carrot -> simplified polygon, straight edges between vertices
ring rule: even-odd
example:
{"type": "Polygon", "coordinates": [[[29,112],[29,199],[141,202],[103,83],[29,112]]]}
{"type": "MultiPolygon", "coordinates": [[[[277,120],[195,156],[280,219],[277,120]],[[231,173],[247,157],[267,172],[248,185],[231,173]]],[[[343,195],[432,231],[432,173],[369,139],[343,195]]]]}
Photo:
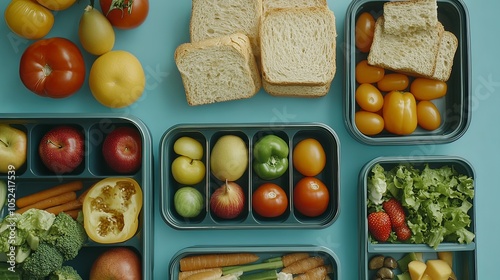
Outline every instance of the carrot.
{"type": "Polygon", "coordinates": [[[295,262],[306,258],[310,257],[310,254],[306,252],[298,252],[296,253],[289,253],[282,256],[282,258],[283,266],[286,267],[295,262]]]}
{"type": "Polygon", "coordinates": [[[15,212],[21,214],[32,208],[40,209],[44,209],[65,203],[76,199],[76,192],[72,191],[71,192],[67,192],[51,197],[45,199],[34,203],[19,209],[15,212]]]}
{"type": "Polygon", "coordinates": [[[210,254],[189,256],[185,257],[180,260],[180,270],[183,271],[195,270],[199,269],[229,266],[246,264],[257,261],[259,258],[256,254],[250,253],[222,253],[220,254],[210,254]]]}
{"type": "Polygon", "coordinates": [[[81,210],[82,209],[74,209],[76,210],[71,210],[65,211],[63,212],[69,215],[74,219],[76,220],[78,217],[78,215],[81,210]]]}
{"type": "Polygon", "coordinates": [[[327,276],[327,270],[326,266],[322,265],[317,267],[316,267],[294,277],[293,279],[296,280],[325,280],[327,276]]]}
{"type": "Polygon", "coordinates": [[[309,270],[320,266],[324,264],[324,259],[318,256],[312,256],[307,258],[297,261],[282,269],[282,272],[293,274],[299,274],[304,273],[309,270]]]}
{"type": "Polygon", "coordinates": [[[44,209],[45,210],[50,213],[56,214],[56,215],[60,213],[61,212],[65,212],[71,210],[79,209],[82,207],[82,203],[78,200],[80,199],[76,199],[59,205],[54,206],[44,209]]]}
{"type": "Polygon", "coordinates": [[[78,196],[77,200],[83,205],[84,200],[87,194],[92,187],[87,188],[83,193],[82,193],[78,196]]]}
{"type": "Polygon", "coordinates": [[[219,279],[222,275],[222,271],[220,270],[206,270],[208,271],[204,271],[193,274],[186,277],[185,280],[212,280],[219,279]]]}
{"type": "Polygon", "coordinates": [[[71,181],[73,182],[62,183],[64,184],[57,185],[48,189],[43,190],[17,199],[16,204],[18,208],[22,208],[33,204],[48,198],[60,195],[68,192],[81,190],[83,187],[83,181],[71,181]]]}
{"type": "Polygon", "coordinates": [[[222,275],[222,269],[220,268],[205,268],[207,269],[203,269],[179,272],[178,276],[178,280],[184,280],[189,276],[202,272],[211,271],[215,271],[220,272],[220,275],[222,275]]]}

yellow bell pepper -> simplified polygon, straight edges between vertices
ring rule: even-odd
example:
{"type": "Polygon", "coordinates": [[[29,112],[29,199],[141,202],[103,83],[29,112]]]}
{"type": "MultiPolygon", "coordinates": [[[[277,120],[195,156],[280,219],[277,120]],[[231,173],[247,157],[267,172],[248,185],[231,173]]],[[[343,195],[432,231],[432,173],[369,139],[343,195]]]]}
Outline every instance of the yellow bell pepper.
{"type": "Polygon", "coordinates": [[[415,97],[410,92],[396,91],[391,91],[384,96],[383,115],[386,130],[392,133],[400,135],[407,135],[413,133],[417,127],[417,114],[415,97]]]}

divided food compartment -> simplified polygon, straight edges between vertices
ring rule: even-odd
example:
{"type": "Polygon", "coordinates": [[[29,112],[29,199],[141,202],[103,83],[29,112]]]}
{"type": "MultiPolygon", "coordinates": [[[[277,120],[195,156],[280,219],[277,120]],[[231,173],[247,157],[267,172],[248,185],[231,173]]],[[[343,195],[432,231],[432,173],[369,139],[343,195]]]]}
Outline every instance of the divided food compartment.
{"type": "Polygon", "coordinates": [[[182,258],[196,255],[225,253],[256,253],[259,257],[258,263],[270,259],[280,257],[286,254],[295,253],[308,253],[312,256],[317,256],[322,257],[326,265],[331,265],[332,271],[329,275],[331,280],[336,280],[341,279],[341,266],[337,255],[331,250],[325,247],[308,245],[293,245],[287,246],[283,245],[275,246],[257,246],[233,246],[203,247],[202,246],[190,247],[181,250],[174,255],[169,264],[169,274],[171,280],[175,280],[179,279],[180,266],[179,263],[182,258]]]}
{"type": "Polygon", "coordinates": [[[340,208],[339,182],[340,170],[339,160],[340,144],[336,134],[331,128],[323,124],[315,123],[299,123],[295,124],[276,124],[272,125],[264,124],[194,124],[176,125],[165,132],[161,140],[160,155],[161,190],[161,209],[164,220],[171,226],[178,229],[197,229],[216,228],[220,229],[249,228],[320,228],[329,226],[337,218],[340,208]],[[233,219],[221,219],[211,213],[209,202],[211,194],[224,183],[215,178],[210,171],[210,162],[211,150],[219,138],[224,135],[235,135],[243,139],[249,151],[248,166],[242,177],[236,181],[244,190],[246,197],[244,209],[241,215],[233,219]],[[307,138],[314,138],[320,142],[326,154],[326,165],[322,172],[315,177],[322,181],[327,187],[329,191],[329,205],[324,213],[316,217],[308,217],[301,214],[294,208],[293,199],[293,189],[295,185],[303,176],[293,168],[293,147],[300,141],[307,138]],[[174,141],[183,136],[189,136],[200,142],[204,148],[203,160],[206,170],[205,178],[200,183],[193,186],[202,193],[205,202],[204,208],[198,216],[193,218],[184,218],[177,214],[174,204],[174,194],[179,188],[184,186],[175,181],[171,172],[171,163],[177,156],[173,150],[174,141]],[[289,149],[289,166],[287,172],[277,179],[271,180],[263,180],[254,173],[252,168],[253,160],[253,145],[262,137],[270,134],[277,135],[287,142],[289,149]],[[281,216],[273,218],[264,218],[252,211],[252,194],[255,189],[265,182],[277,183],[286,193],[288,198],[288,208],[281,216]]]}
{"type": "Polygon", "coordinates": [[[438,0],[438,19],[443,25],[446,30],[451,32],[458,38],[458,47],[455,54],[451,75],[447,83],[447,94],[443,97],[433,100],[441,115],[441,124],[436,130],[430,131],[418,127],[412,134],[402,136],[390,133],[385,130],[378,134],[370,136],[363,134],[355,125],[355,114],[359,109],[355,99],[355,93],[358,86],[355,77],[355,68],[360,61],[367,58],[367,53],[360,52],[355,45],[355,27],[358,17],[364,12],[370,13],[375,19],[383,14],[383,4],[388,1],[356,0],[350,3],[345,17],[345,69],[346,77],[345,81],[344,114],[346,125],[351,135],[360,142],[371,145],[383,145],[434,144],[449,143],[458,139],[465,133],[469,126],[471,118],[471,80],[469,15],[465,3],[461,0],[438,0]]]}
{"type": "MultiPolygon", "coordinates": [[[[84,279],[88,279],[91,265],[100,253],[112,247],[125,246],[137,252],[142,260],[143,279],[152,279],[153,260],[151,258],[153,226],[152,211],[152,163],[151,138],[148,130],[143,122],[133,117],[110,114],[97,115],[69,114],[25,114],[21,115],[9,114],[2,114],[0,118],[0,124],[7,124],[25,132],[27,136],[27,160],[23,167],[15,170],[15,180],[11,180],[11,184],[15,187],[15,194],[18,198],[64,183],[75,181],[83,181],[83,189],[77,192],[78,195],[100,180],[111,177],[127,177],[135,179],[143,189],[143,207],[139,216],[139,227],[135,235],[125,242],[113,244],[100,244],[89,240],[80,251],[76,258],[67,262],[75,268],[84,279]],[[43,164],[38,154],[38,147],[40,140],[45,132],[59,125],[69,125],[80,129],[85,137],[85,157],[82,163],[73,172],[65,174],[56,174],[48,170],[43,164]],[[109,169],[104,162],[101,151],[105,136],[114,129],[122,126],[135,127],[139,132],[142,139],[142,166],[135,174],[119,174],[109,169]]],[[[9,214],[8,204],[1,211],[1,218],[9,214]]],[[[7,174],[0,174],[0,179],[7,180],[7,174]]]]}
{"type": "MultiPolygon", "coordinates": [[[[387,243],[373,243],[370,241],[367,222],[367,181],[371,174],[372,168],[378,163],[387,171],[400,164],[410,164],[417,169],[422,170],[427,163],[430,168],[440,168],[445,166],[453,168],[459,174],[471,177],[474,181],[474,192],[476,192],[477,183],[474,170],[470,163],[466,160],[460,157],[452,156],[423,156],[421,157],[384,157],[376,158],[369,162],[362,168],[359,178],[359,185],[360,197],[359,201],[360,225],[360,262],[362,267],[360,278],[365,280],[374,279],[377,271],[368,269],[368,263],[373,257],[382,255],[386,257],[390,256],[397,260],[409,253],[421,253],[424,261],[431,259],[437,259],[437,252],[452,252],[453,258],[453,271],[458,279],[477,279],[477,249],[476,244],[477,234],[472,243],[464,244],[447,242],[443,242],[435,249],[425,244],[387,243]]],[[[469,212],[471,219],[469,230],[475,234],[475,194],[469,212]]],[[[397,274],[402,272],[398,269],[393,271],[397,274]]]]}

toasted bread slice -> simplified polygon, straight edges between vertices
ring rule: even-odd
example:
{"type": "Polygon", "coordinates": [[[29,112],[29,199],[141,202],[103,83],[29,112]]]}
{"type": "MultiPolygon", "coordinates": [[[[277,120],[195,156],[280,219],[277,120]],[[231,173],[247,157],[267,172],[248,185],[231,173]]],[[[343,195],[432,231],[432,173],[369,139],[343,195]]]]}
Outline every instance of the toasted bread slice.
{"type": "Polygon", "coordinates": [[[380,16],[376,22],[373,42],[368,55],[368,63],[377,66],[390,70],[401,72],[417,76],[432,77],[434,74],[439,46],[444,29],[443,25],[438,22],[437,26],[434,28],[407,33],[397,34],[389,34],[385,32],[384,25],[384,16],[380,16]]]}
{"type": "Polygon", "coordinates": [[[175,52],[174,58],[183,82],[187,101],[189,105],[199,105],[232,100],[249,98],[255,95],[261,89],[261,77],[252,50],[249,37],[242,33],[236,33],[230,35],[214,38],[192,43],[185,43],[178,46],[175,52]]]}
{"type": "Polygon", "coordinates": [[[259,27],[262,11],[262,0],[192,0],[192,9],[190,23],[190,32],[191,42],[196,42],[211,38],[228,35],[239,32],[245,34],[250,38],[254,55],[258,56],[260,52],[258,39],[259,33],[259,27]]]}
{"type": "Polygon", "coordinates": [[[399,34],[430,29],[434,29],[438,23],[437,6],[437,0],[408,0],[406,1],[393,1],[385,2],[383,6],[383,13],[385,20],[384,25],[384,29],[387,34],[399,34]]]}
{"type": "Polygon", "coordinates": [[[452,33],[448,31],[444,31],[443,35],[440,42],[439,49],[437,56],[436,63],[436,67],[432,78],[442,81],[446,82],[449,78],[451,74],[455,54],[458,47],[458,40],[456,36],[452,33]]]}
{"type": "Polygon", "coordinates": [[[333,12],[326,7],[307,7],[305,8],[290,8],[272,9],[265,14],[262,21],[260,33],[262,78],[268,83],[275,85],[281,85],[324,86],[333,80],[336,70],[336,35],[335,18],[333,12]]]}

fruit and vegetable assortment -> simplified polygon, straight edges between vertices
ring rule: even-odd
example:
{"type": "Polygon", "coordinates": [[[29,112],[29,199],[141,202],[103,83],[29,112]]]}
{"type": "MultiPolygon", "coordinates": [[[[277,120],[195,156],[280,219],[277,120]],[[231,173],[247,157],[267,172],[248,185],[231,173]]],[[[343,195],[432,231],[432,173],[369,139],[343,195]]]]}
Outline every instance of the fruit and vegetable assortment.
{"type": "Polygon", "coordinates": [[[255,280],[292,279],[314,280],[335,279],[336,272],[330,259],[325,256],[308,252],[289,252],[281,254],[276,254],[264,259],[258,254],[250,252],[233,252],[231,253],[217,253],[195,254],[182,257],[179,262],[178,280],[200,279],[255,280]]]}
{"type": "Polygon", "coordinates": [[[67,38],[55,36],[50,37],[50,32],[56,21],[54,14],[62,12],[79,2],[72,0],[21,0],[11,0],[3,14],[8,27],[18,36],[24,39],[33,40],[30,46],[23,52],[20,62],[20,79],[27,89],[38,95],[53,98],[66,98],[80,91],[87,77],[91,93],[100,104],[112,108],[120,108],[128,106],[135,102],[141,97],[145,87],[145,74],[142,66],[138,58],[127,50],[114,50],[116,37],[115,28],[125,30],[135,28],[142,24],[147,18],[149,10],[149,0],[105,0],[99,1],[100,10],[96,8],[93,0],[83,9],[78,24],[78,38],[83,50],[76,44],[67,38]],[[86,66],[82,51],[92,54],[95,58],[90,67],[86,66]]]}
{"type": "Polygon", "coordinates": [[[459,173],[453,166],[446,165],[435,167],[428,164],[418,167],[412,164],[401,163],[387,169],[378,163],[373,166],[367,179],[367,222],[370,242],[379,243],[394,243],[425,244],[437,250],[442,242],[448,242],[462,244],[468,244],[474,241],[475,235],[473,231],[471,214],[473,205],[474,191],[474,180],[471,176],[459,173]]]}
{"type": "Polygon", "coordinates": [[[447,251],[438,251],[440,252],[431,253],[413,252],[405,253],[400,257],[396,258],[390,255],[376,254],[369,259],[368,268],[373,277],[372,279],[386,279],[409,280],[456,280],[458,279],[454,271],[454,253],[447,251]]]}
{"type": "MultiPolygon", "coordinates": [[[[410,135],[420,128],[426,131],[435,131],[442,126],[445,112],[439,107],[448,90],[447,83],[429,78],[415,77],[400,73],[389,71],[380,67],[369,65],[366,58],[362,58],[355,67],[355,78],[357,85],[354,95],[357,110],[354,116],[354,124],[361,133],[368,136],[375,136],[380,134],[384,131],[394,135],[410,135]]],[[[365,55],[369,50],[373,39],[375,20],[369,12],[362,12],[356,21],[355,44],[358,51],[365,55]]]]}

